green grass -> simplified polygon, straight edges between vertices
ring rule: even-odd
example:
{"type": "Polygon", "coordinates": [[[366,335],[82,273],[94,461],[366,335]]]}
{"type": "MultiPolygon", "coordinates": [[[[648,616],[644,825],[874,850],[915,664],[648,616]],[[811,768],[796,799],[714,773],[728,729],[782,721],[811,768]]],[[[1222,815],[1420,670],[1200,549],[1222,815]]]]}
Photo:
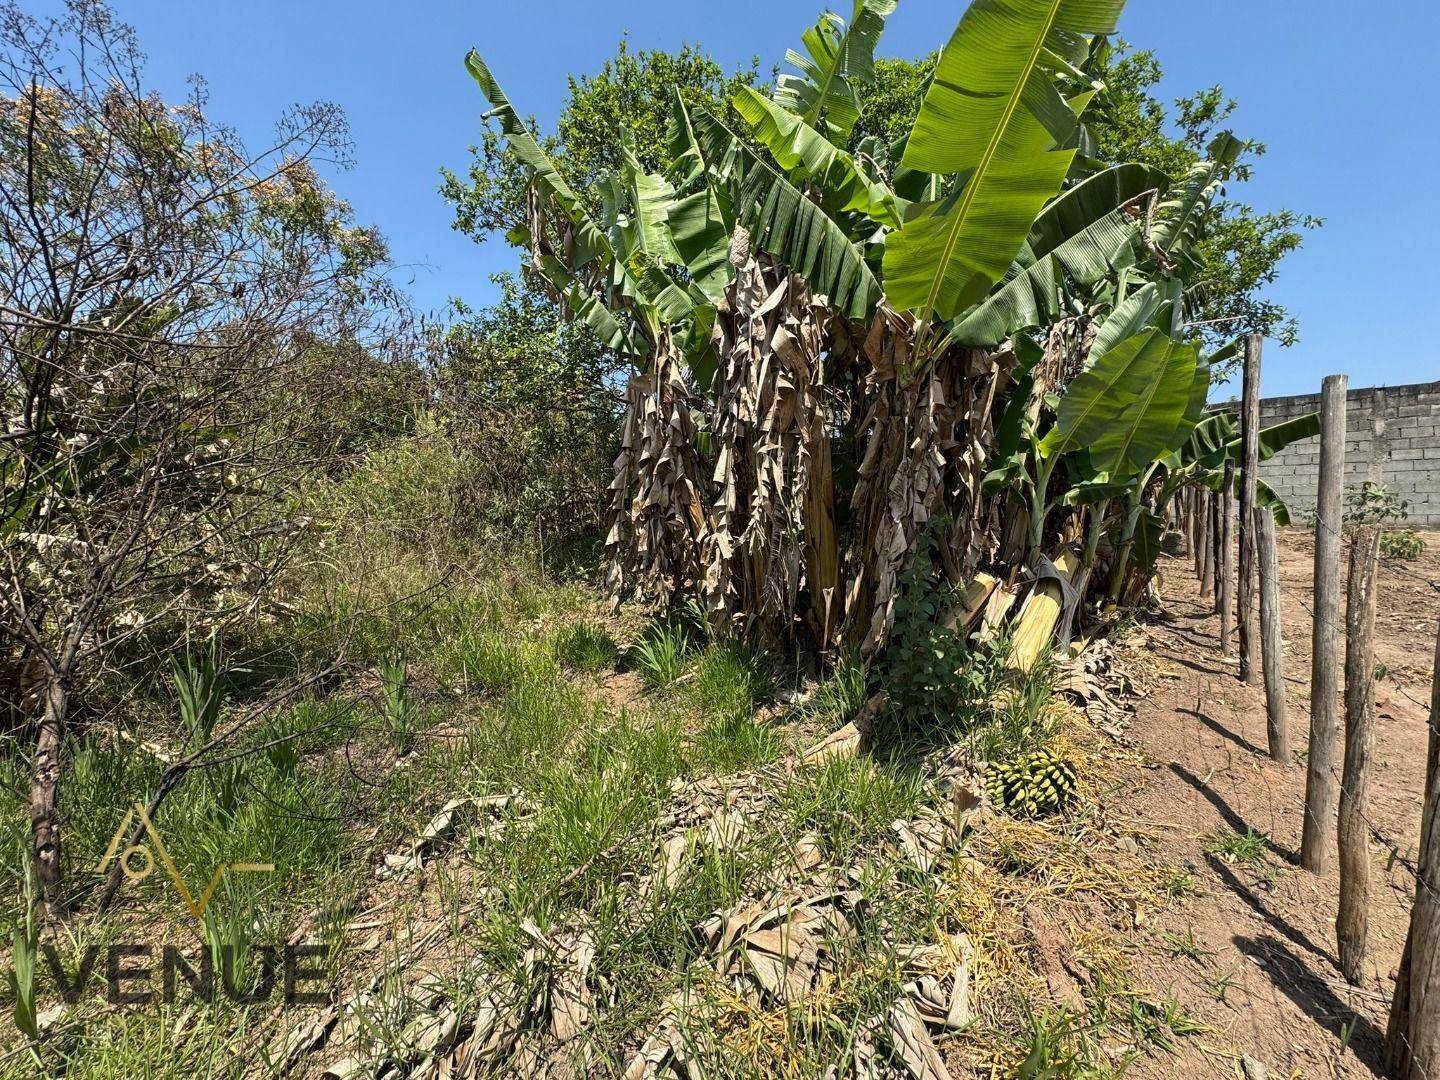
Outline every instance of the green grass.
{"type": "Polygon", "coordinates": [[[869,696],[867,672],[857,653],[847,652],[842,655],[828,675],[822,680],[805,706],[805,714],[819,721],[827,728],[838,728],[853,718],[862,708],[869,696]]]}
{"type": "Polygon", "coordinates": [[[777,805],[797,835],[804,832],[816,832],[824,852],[838,862],[845,863],[867,846],[873,845],[890,835],[890,823],[896,819],[913,817],[924,795],[919,776],[866,757],[834,760],[801,770],[787,787],[778,792],[777,805]]]}
{"type": "Polygon", "coordinates": [[[733,714],[713,721],[696,735],[691,752],[691,761],[697,773],[729,774],[758,766],[774,760],[780,756],[784,743],[774,730],[756,722],[749,715],[733,714]]]}
{"type": "Polygon", "coordinates": [[[757,704],[770,688],[769,680],[760,658],[744,647],[731,643],[721,643],[710,647],[700,656],[692,686],[687,688],[688,696],[703,714],[718,721],[748,718],[754,713],[757,704]]]}
{"type": "Polygon", "coordinates": [[[1061,713],[1051,707],[1054,693],[1054,666],[1047,654],[1027,671],[1002,673],[999,654],[978,660],[975,678],[978,699],[988,703],[976,721],[969,740],[976,755],[982,761],[1005,763],[1016,760],[1033,751],[1044,748],[1059,731],[1061,713]]]}
{"type": "Polygon", "coordinates": [[[685,627],[678,623],[655,622],[646,628],[628,650],[627,658],[630,665],[653,690],[665,690],[672,686],[680,677],[690,651],[690,638],[685,627]]]}
{"type": "Polygon", "coordinates": [[[556,659],[564,666],[575,671],[592,674],[613,669],[618,655],[618,648],[612,636],[603,628],[587,622],[576,622],[568,624],[555,634],[552,640],[556,659]]]}
{"type": "Polygon", "coordinates": [[[1225,827],[1221,827],[1212,834],[1211,839],[1205,850],[1209,854],[1229,862],[1257,865],[1263,864],[1269,842],[1267,834],[1257,832],[1248,827],[1243,835],[1225,827]]]}

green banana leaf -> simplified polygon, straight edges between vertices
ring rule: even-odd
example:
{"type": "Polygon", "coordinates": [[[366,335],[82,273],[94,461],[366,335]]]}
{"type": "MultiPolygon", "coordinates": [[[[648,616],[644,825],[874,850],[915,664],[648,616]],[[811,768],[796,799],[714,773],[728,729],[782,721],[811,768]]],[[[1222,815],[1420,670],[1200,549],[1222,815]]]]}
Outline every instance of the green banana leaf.
{"type": "Polygon", "coordinates": [[[572,269],[578,269],[595,256],[607,262],[611,259],[610,245],[604,234],[592,219],[584,202],[569,185],[522,121],[478,52],[472,49],[466,56],[465,66],[492,107],[484,116],[497,118],[510,149],[529,170],[532,184],[563,210],[575,228],[578,254],[572,269]]]}
{"type": "Polygon", "coordinates": [[[1146,507],[1140,507],[1132,537],[1131,560],[1147,574],[1153,574],[1162,551],[1162,543],[1165,529],[1163,517],[1146,507]]]}
{"type": "Polygon", "coordinates": [[[1293,523],[1287,506],[1281,497],[1262,479],[1257,477],[1256,494],[1256,504],[1270,509],[1277,526],[1286,527],[1293,523]]]}
{"type": "Polygon", "coordinates": [[[715,147],[724,145],[736,187],[731,203],[738,208],[738,224],[745,226],[755,246],[769,252],[806,279],[814,292],[828,296],[830,305],[850,318],[867,321],[882,291],[858,244],[852,240],[840,224],[788,180],[782,172],[743,143],[709,109],[699,106],[690,114],[696,138],[713,160],[715,147]]]}
{"type": "Polygon", "coordinates": [[[668,223],[676,250],[697,289],[712,302],[719,302],[733,278],[733,269],[729,257],[729,243],[734,230],[734,216],[729,196],[720,178],[723,174],[723,162],[709,160],[693,129],[689,113],[677,88],[672,88],[671,111],[667,126],[667,139],[672,158],[672,167],[680,190],[697,187],[693,193],[677,198],[668,209],[668,223]]]}
{"type": "Polygon", "coordinates": [[[899,228],[900,220],[893,194],[884,185],[872,180],[849,154],[838,148],[802,119],[787,111],[751,87],[742,86],[731,96],[730,103],[750,127],[757,140],[766,147],[795,183],[810,181],[820,193],[822,206],[832,214],[856,210],[883,225],[899,228]]]}
{"type": "Polygon", "coordinates": [[[1044,204],[1059,191],[1077,150],[1055,148],[1072,136],[1078,110],[1062,98],[1042,64],[1047,52],[1068,56],[1074,34],[1112,33],[1125,0],[974,0],[938,59],[935,73],[905,147],[903,166],[933,173],[963,175],[963,183],[949,197],[913,208],[901,229],[887,239],[884,261],[887,297],[894,307],[916,311],[922,324],[934,317],[945,323],[979,299],[1005,274],[1044,204]]]}
{"type": "Polygon", "coordinates": [[[633,319],[628,313],[621,315],[611,311],[599,298],[586,293],[560,261],[552,256],[544,256],[539,271],[557,294],[563,295],[574,317],[588,325],[605,346],[620,354],[641,362],[650,357],[652,350],[650,342],[638,332],[633,319]]]}
{"type": "Polygon", "coordinates": [[[1182,259],[1197,235],[1202,215],[1219,192],[1223,174],[1237,159],[1245,144],[1226,131],[1216,136],[1207,148],[1207,159],[1191,167],[1186,176],[1177,183],[1157,210],[1155,223],[1151,231],[1151,240],[1173,261],[1182,259]]]}
{"type": "Polygon", "coordinates": [[[1172,305],[1179,295],[1178,283],[1166,281],[1158,282],[1151,281],[1131,292],[1098,327],[1091,349],[1090,356],[1101,356],[1121,341],[1132,336],[1148,326],[1166,326],[1171,321],[1164,313],[1167,305],[1172,305]]]}
{"type": "Polygon", "coordinates": [[[787,49],[786,60],[801,72],[800,76],[785,74],[778,77],[774,97],[777,104],[838,141],[847,141],[861,113],[857,86],[873,82],[873,56],[886,19],[896,9],[896,0],[855,0],[848,27],[838,14],[826,11],[815,25],[801,35],[807,56],[787,49]]]}
{"type": "Polygon", "coordinates": [[[1142,165],[1127,164],[1100,172],[1060,195],[1037,218],[1007,280],[961,320],[954,331],[958,344],[992,348],[1021,329],[1044,325],[1059,312],[1066,274],[1079,285],[1089,285],[1106,276],[1116,264],[1117,254],[1128,249],[1138,232],[1140,213],[1129,206],[1150,192],[1162,192],[1169,181],[1164,174],[1142,165]]]}
{"type": "MultiPolygon", "coordinates": [[[[1261,429],[1258,438],[1258,456],[1260,461],[1268,460],[1293,443],[1318,436],[1320,431],[1320,413],[1311,412],[1270,427],[1261,429]]],[[[1243,461],[1243,444],[1241,436],[1237,434],[1226,443],[1226,451],[1232,459],[1238,463],[1243,461]]]]}
{"type": "Polygon", "coordinates": [[[1117,477],[1138,474],[1173,447],[1196,381],[1196,353],[1193,345],[1174,342],[1159,329],[1151,329],[1132,336],[1094,360],[1089,368],[1077,375],[1060,402],[1055,426],[1041,443],[1047,457],[1086,447],[1094,469],[1117,477]]]}
{"type": "Polygon", "coordinates": [[[617,255],[627,259],[639,252],[656,265],[677,265],[682,261],[673,240],[668,219],[670,206],[675,200],[675,188],[662,175],[646,173],[637,159],[628,133],[621,145],[622,167],[620,172],[632,212],[625,234],[628,242],[622,247],[614,244],[617,255]]]}

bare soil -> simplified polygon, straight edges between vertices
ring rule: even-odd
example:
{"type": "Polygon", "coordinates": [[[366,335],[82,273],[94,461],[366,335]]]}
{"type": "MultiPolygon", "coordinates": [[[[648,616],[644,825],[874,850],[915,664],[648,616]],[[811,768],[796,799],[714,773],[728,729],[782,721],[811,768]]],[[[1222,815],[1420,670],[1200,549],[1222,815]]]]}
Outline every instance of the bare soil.
{"type": "Polygon", "coordinates": [[[1127,645],[1151,692],[1140,704],[1129,734],[1152,761],[1112,795],[1115,819],[1137,818],[1157,859],[1191,872],[1197,891],[1140,932],[1134,967],[1158,992],[1168,992],[1212,1030],[1179,1042],[1180,1055],[1137,1063],[1134,1076],[1241,1076],[1240,1056],[1251,1055],[1278,1077],[1378,1076],[1387,1013],[1416,883],[1401,859],[1417,848],[1432,662],[1440,603],[1440,533],[1426,533],[1427,553],[1410,563],[1381,564],[1375,659],[1385,672],[1376,684],[1377,726],[1367,816],[1377,834],[1392,841],[1372,840],[1369,945],[1362,987],[1348,987],[1337,967],[1335,936],[1338,872],[1315,877],[1298,866],[1308,736],[1314,535],[1298,529],[1282,531],[1279,545],[1289,726],[1296,759],[1288,768],[1268,758],[1263,690],[1239,682],[1237,662],[1222,658],[1213,604],[1203,601],[1188,558],[1170,559],[1163,568],[1161,613],[1143,618],[1127,645]],[[1214,852],[1217,832],[1265,833],[1266,850],[1260,862],[1229,861],[1214,852]]]}

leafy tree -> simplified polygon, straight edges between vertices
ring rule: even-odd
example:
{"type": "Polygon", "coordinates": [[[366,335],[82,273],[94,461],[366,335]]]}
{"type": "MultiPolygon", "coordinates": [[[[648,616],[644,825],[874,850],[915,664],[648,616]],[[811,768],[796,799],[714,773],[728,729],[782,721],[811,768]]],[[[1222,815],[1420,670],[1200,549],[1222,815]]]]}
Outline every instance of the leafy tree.
{"type": "Polygon", "coordinates": [[[304,436],[318,391],[296,377],[317,341],[354,339],[364,331],[372,299],[383,294],[384,246],[319,179],[313,160],[343,160],[348,146],[343,117],[330,105],[299,107],[281,118],[271,147],[249,152],[234,132],[207,119],[203,92],[176,108],[143,88],[140,52],[132,34],[102,3],[73,3],[54,19],[32,20],[8,4],[0,8],[0,288],[7,312],[0,340],[0,534],[8,557],[0,568],[0,675],[14,656],[24,677],[0,681],[0,704],[19,710],[35,734],[30,808],[36,876],[48,900],[57,900],[61,871],[60,755],[73,698],[89,681],[144,651],[149,665],[191,631],[210,631],[259,612],[300,523],[284,517],[290,486],[306,462],[304,436]]]}
{"type": "MultiPolygon", "coordinates": [[[[1204,215],[1194,251],[1200,269],[1191,277],[1198,293],[1192,318],[1215,339],[1231,339],[1241,333],[1260,332],[1291,345],[1298,339],[1299,326],[1283,305],[1259,296],[1264,287],[1275,281],[1282,258],[1302,245],[1304,230],[1321,226],[1322,219],[1290,209],[1261,212],[1239,199],[1218,199],[1204,215]]],[[[1095,74],[1106,83],[1106,91],[1096,104],[1089,123],[1101,158],[1108,160],[1139,161],[1178,177],[1204,157],[1206,147],[1235,111],[1238,103],[1217,85],[1174,99],[1172,114],[1154,94],[1164,72],[1153,51],[1134,49],[1122,42],[1116,48],[1097,51],[1095,74]]],[[[1266,153],[1266,143],[1250,140],[1226,178],[1232,185],[1251,180],[1258,159],[1266,153]]]]}
{"type": "Polygon", "coordinates": [[[508,274],[496,277],[502,294],[498,303],[475,313],[458,305],[458,318],[445,333],[436,379],[439,416],[469,463],[472,525],[496,534],[539,530],[545,539],[571,540],[597,530],[617,439],[623,362],[603,347],[585,324],[562,320],[556,304],[531,283],[508,274]]]}
{"type": "MultiPolygon", "coordinates": [[[[698,47],[687,44],[676,50],[632,50],[622,37],[614,56],[606,60],[598,74],[570,78],[567,98],[557,126],[557,135],[540,141],[570,186],[583,193],[592,192],[594,183],[605,172],[621,166],[621,148],[616,133],[627,129],[633,136],[633,151],[645,170],[654,172],[669,161],[665,129],[673,86],[689,104],[704,103],[721,109],[732,89],[755,82],[757,64],[730,73],[698,47]]],[[[480,242],[494,231],[506,232],[524,220],[526,172],[512,156],[506,154],[503,135],[488,128],[471,151],[473,159],[464,179],[449,169],[442,170],[441,194],[455,206],[455,228],[480,242]]],[[[592,197],[591,212],[599,210],[592,197]]]]}
{"type": "Polygon", "coordinates": [[[909,133],[923,98],[925,85],[933,70],[937,54],[933,53],[920,59],[888,58],[877,59],[874,66],[874,81],[861,89],[862,114],[852,136],[852,147],[867,137],[873,136],[883,141],[888,146],[909,133]]]}

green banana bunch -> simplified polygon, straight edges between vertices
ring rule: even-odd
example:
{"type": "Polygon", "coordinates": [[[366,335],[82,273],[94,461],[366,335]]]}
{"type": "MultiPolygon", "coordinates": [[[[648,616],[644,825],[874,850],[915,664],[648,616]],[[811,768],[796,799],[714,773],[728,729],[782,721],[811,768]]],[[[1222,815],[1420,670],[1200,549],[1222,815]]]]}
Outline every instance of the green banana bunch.
{"type": "Polygon", "coordinates": [[[986,793],[994,807],[1018,817],[1040,817],[1059,812],[1073,800],[1077,789],[1075,772],[1070,764],[1052,751],[1040,749],[1015,762],[1000,766],[993,766],[986,780],[986,793]]]}

